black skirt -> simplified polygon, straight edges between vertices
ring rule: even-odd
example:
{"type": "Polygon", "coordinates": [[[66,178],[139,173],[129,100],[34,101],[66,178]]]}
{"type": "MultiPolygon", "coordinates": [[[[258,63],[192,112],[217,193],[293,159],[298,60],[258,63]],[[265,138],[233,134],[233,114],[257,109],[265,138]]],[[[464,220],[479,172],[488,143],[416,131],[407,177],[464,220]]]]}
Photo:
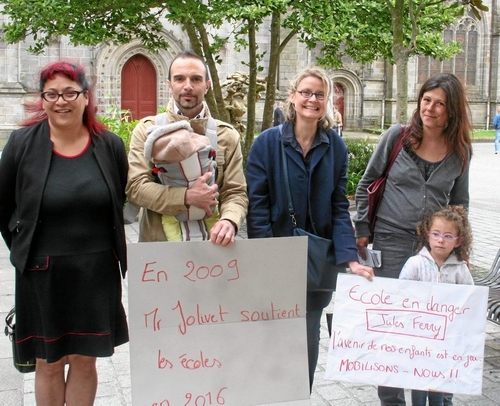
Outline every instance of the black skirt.
{"type": "Polygon", "coordinates": [[[63,256],[39,257],[31,259],[23,274],[16,270],[16,339],[21,359],[41,358],[54,363],[66,355],[75,354],[94,357],[105,357],[113,355],[115,347],[128,341],[128,329],[126,316],[122,303],[122,288],[118,262],[112,250],[101,252],[63,256]]]}

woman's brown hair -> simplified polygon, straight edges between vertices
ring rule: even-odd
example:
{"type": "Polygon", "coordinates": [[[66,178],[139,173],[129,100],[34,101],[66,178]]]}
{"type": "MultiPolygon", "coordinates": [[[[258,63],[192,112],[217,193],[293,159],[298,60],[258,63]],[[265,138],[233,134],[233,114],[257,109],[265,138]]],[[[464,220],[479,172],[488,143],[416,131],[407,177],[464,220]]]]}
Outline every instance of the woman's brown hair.
{"type": "Polygon", "coordinates": [[[470,107],[467,100],[463,86],[459,79],[454,74],[448,73],[439,73],[427,80],[421,87],[418,97],[417,107],[413,114],[407,139],[412,144],[418,147],[422,141],[423,135],[423,123],[420,114],[421,101],[425,93],[431,90],[439,88],[445,92],[446,96],[446,106],[448,117],[448,122],[443,131],[443,133],[448,150],[454,153],[460,157],[462,161],[462,171],[466,168],[469,163],[472,147],[470,135],[473,129],[472,125],[470,107]]]}

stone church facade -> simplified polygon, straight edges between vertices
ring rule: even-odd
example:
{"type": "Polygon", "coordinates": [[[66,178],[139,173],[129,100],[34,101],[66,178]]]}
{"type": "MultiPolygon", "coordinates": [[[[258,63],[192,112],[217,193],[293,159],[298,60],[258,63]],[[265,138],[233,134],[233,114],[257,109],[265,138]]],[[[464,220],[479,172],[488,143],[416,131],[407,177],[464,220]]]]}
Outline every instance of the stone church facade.
{"type": "MultiPolygon", "coordinates": [[[[30,54],[27,49],[31,43],[29,39],[22,43],[9,45],[3,39],[0,31],[0,151],[10,133],[24,117],[23,103],[36,92],[36,76],[42,66],[49,62],[64,59],[83,63],[95,80],[95,91],[100,115],[114,108],[126,108],[135,113],[134,119],[153,113],[165,105],[169,97],[167,82],[168,66],[176,54],[189,48],[189,40],[180,27],[170,25],[165,21],[163,34],[170,47],[153,54],[137,41],[121,45],[104,45],[92,47],[70,45],[68,38],[62,37],[52,43],[39,55],[30,54]]],[[[463,52],[451,59],[441,62],[424,57],[412,58],[409,63],[409,92],[408,115],[415,109],[415,99],[424,80],[433,74],[441,71],[452,72],[458,75],[465,85],[472,112],[474,127],[478,129],[489,128],[497,106],[500,102],[499,64],[500,40],[499,0],[485,0],[490,9],[480,21],[468,15],[443,32],[446,40],[455,39],[461,43],[463,52]]],[[[384,128],[395,122],[396,80],[395,67],[382,60],[361,66],[345,57],[343,68],[329,71],[335,90],[334,103],[339,106],[344,118],[344,131],[368,128],[384,128]]],[[[289,82],[301,68],[314,63],[318,51],[308,50],[298,41],[291,41],[281,55],[278,79],[278,99],[285,99],[289,82]]],[[[221,53],[222,64],[218,67],[221,82],[234,72],[246,70],[240,61],[245,59],[245,53],[239,54],[229,44],[221,53]]],[[[269,44],[268,27],[262,27],[258,37],[259,51],[267,49],[269,44]]],[[[262,105],[258,105],[257,117],[261,117],[262,105]]],[[[0,24],[4,22],[6,17],[0,14],[0,24]]]]}

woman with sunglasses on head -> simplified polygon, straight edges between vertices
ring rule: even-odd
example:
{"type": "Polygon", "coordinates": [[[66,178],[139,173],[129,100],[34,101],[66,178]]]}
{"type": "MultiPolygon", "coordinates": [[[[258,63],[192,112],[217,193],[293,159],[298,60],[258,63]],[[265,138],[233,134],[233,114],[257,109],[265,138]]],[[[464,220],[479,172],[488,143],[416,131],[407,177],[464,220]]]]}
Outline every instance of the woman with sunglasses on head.
{"type": "MultiPolygon", "coordinates": [[[[365,172],[357,187],[356,196],[357,213],[354,219],[357,245],[361,257],[365,258],[365,249],[369,243],[370,235],[373,239],[373,249],[381,251],[381,266],[375,269],[376,276],[398,278],[401,270],[407,259],[415,253],[418,245],[416,227],[428,210],[435,211],[450,205],[461,205],[467,209],[469,204],[469,166],[472,150],[470,135],[472,128],[469,107],[463,86],[454,74],[440,73],[427,80],[420,89],[416,109],[413,114],[410,125],[406,127],[397,124],[388,129],[381,139],[369,162],[365,172]],[[389,171],[382,199],[377,211],[373,237],[370,231],[370,221],[368,217],[368,196],[367,187],[382,175],[390,158],[393,147],[400,136],[403,146],[389,171]]],[[[378,386],[378,394],[382,406],[405,406],[404,389],[385,386],[378,386]]],[[[451,395],[445,395],[444,406],[451,405],[451,395]]]]}
{"type": "MultiPolygon", "coordinates": [[[[287,161],[289,184],[297,226],[309,232],[332,240],[337,264],[345,264],[352,272],[371,280],[373,273],[372,268],[360,265],[358,261],[355,239],[348,209],[349,205],[346,195],[348,157],[345,143],[332,128],[333,121],[327,112],[327,104],[331,94],[331,80],[322,68],[310,67],[301,71],[291,84],[285,114],[285,123],[280,126],[269,128],[257,137],[251,149],[246,166],[249,202],[247,229],[249,238],[287,237],[293,235],[293,227],[289,212],[283,167],[282,148],[287,161]]],[[[306,314],[310,389],[312,388],[319,350],[320,330],[320,321],[323,310],[332,300],[333,288],[329,291],[307,291],[306,314]]]]}
{"type": "Polygon", "coordinates": [[[43,67],[39,79],[39,99],[26,107],[30,115],[20,128],[12,133],[4,149],[0,163],[0,231],[11,253],[11,261],[16,271],[16,340],[21,361],[36,358],[35,395],[37,406],[93,405],[97,388],[96,357],[112,356],[115,347],[128,341],[128,330],[125,312],[121,300],[121,279],[126,273],[126,245],[123,218],[124,192],[128,168],[126,151],[122,140],[97,121],[92,91],[82,66],[66,62],[55,62],[43,67]],[[70,367],[65,375],[65,364],[70,367]]]}

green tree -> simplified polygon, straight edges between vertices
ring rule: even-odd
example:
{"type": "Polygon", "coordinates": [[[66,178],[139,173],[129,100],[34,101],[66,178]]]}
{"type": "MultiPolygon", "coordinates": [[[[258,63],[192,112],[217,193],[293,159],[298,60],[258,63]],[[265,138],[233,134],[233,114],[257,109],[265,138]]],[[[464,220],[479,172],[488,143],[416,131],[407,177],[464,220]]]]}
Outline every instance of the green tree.
{"type": "Polygon", "coordinates": [[[396,66],[397,76],[397,96],[396,115],[398,122],[407,122],[408,82],[408,63],[410,56],[425,55],[441,60],[447,59],[461,51],[460,45],[456,42],[444,43],[442,33],[447,26],[461,18],[469,9],[479,20],[483,11],[489,10],[480,0],[461,0],[457,1],[435,0],[347,0],[336,2],[326,2],[321,5],[321,15],[315,2],[309,2],[297,12],[293,13],[285,22],[289,27],[305,26],[301,34],[303,40],[311,49],[322,43],[322,57],[318,59],[318,63],[330,67],[341,67],[343,55],[348,55],[358,62],[367,63],[380,59],[385,59],[396,66]],[[318,21],[318,15],[323,17],[318,21]]]}
{"type": "MultiPolygon", "coordinates": [[[[84,2],[76,0],[9,0],[4,3],[3,13],[11,20],[4,25],[6,42],[13,43],[21,41],[31,35],[35,44],[28,49],[32,52],[41,53],[52,40],[64,35],[68,36],[72,45],[97,45],[103,43],[123,44],[137,38],[152,51],[169,48],[161,33],[163,29],[161,18],[164,17],[172,23],[182,26],[190,39],[193,50],[204,56],[210,71],[213,83],[212,91],[207,95],[207,101],[214,116],[227,121],[228,115],[224,108],[222,94],[217,71],[217,52],[226,40],[208,35],[208,27],[219,27],[223,21],[219,16],[223,15],[223,11],[213,12],[212,7],[197,0],[188,0],[166,1],[151,0],[139,2],[126,0],[91,0],[84,2]]],[[[228,2],[218,1],[217,6],[228,2]]]]}
{"type": "MultiPolygon", "coordinates": [[[[19,42],[30,36],[36,41],[29,51],[41,53],[51,40],[63,35],[68,36],[72,45],[97,45],[101,43],[125,43],[138,37],[146,47],[154,51],[168,46],[161,34],[163,27],[159,18],[164,17],[173,24],[178,24],[184,29],[190,40],[192,49],[200,55],[204,56],[212,78],[212,89],[207,95],[207,102],[213,115],[225,121],[229,121],[229,115],[225,108],[217,67],[220,60],[218,52],[229,39],[211,33],[225,22],[231,23],[231,34],[240,50],[247,47],[249,51],[248,66],[250,77],[248,96],[248,120],[247,133],[244,139],[244,149],[248,150],[252,142],[255,131],[255,102],[257,74],[264,69],[260,64],[263,56],[256,45],[255,37],[264,19],[274,13],[273,33],[279,33],[281,13],[286,12],[290,0],[233,1],[217,0],[206,2],[199,0],[178,0],[134,2],[127,0],[80,1],[74,0],[9,0],[4,3],[3,14],[8,15],[10,20],[4,27],[6,40],[11,43],[19,42]]],[[[281,48],[274,43],[270,62],[271,72],[269,76],[265,110],[271,111],[264,116],[272,118],[272,113],[275,90],[273,86],[281,48]]]]}
{"type": "Polygon", "coordinates": [[[244,141],[244,150],[248,151],[255,131],[255,98],[257,73],[262,70],[263,53],[256,45],[255,36],[265,18],[271,19],[270,43],[266,95],[263,118],[263,129],[271,125],[276,86],[276,75],[280,55],[287,43],[295,36],[312,48],[322,43],[323,56],[318,62],[327,67],[340,67],[342,55],[348,55],[359,62],[366,63],[381,58],[386,59],[396,64],[398,75],[398,100],[397,115],[399,121],[406,121],[408,57],[422,54],[444,59],[459,51],[458,44],[443,44],[441,31],[468,8],[479,18],[481,11],[487,10],[480,0],[460,0],[455,2],[443,0],[236,0],[229,2],[225,0],[148,0],[144,1],[112,0],[6,0],[2,12],[11,20],[4,26],[5,38],[9,43],[20,42],[30,35],[35,40],[32,52],[40,52],[54,39],[66,34],[73,45],[97,45],[101,43],[125,43],[138,37],[152,51],[169,47],[161,34],[162,28],[161,17],[184,28],[194,50],[205,57],[212,77],[213,89],[207,96],[209,107],[215,117],[229,122],[229,115],[225,109],[217,67],[220,60],[219,51],[229,38],[211,34],[224,23],[230,23],[230,34],[241,49],[248,47],[248,64],[250,79],[248,94],[248,126],[244,141]],[[289,29],[287,36],[280,40],[281,26],[289,29]]]}

